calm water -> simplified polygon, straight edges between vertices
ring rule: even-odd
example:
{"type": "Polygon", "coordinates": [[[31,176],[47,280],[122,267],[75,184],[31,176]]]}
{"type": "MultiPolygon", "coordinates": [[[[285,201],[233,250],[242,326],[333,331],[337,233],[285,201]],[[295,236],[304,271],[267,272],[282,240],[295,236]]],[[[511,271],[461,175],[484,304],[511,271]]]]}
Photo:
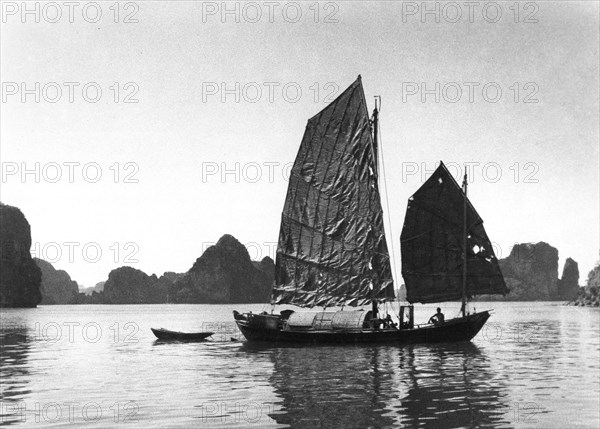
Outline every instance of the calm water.
{"type": "MultiPolygon", "coordinates": [[[[262,311],[263,305],[42,306],[37,309],[1,309],[0,424],[31,427],[153,427],[304,427],[308,428],[421,427],[465,427],[598,428],[600,424],[600,313],[598,309],[569,307],[545,303],[476,303],[478,309],[496,308],[483,331],[470,343],[447,345],[279,347],[245,345],[231,322],[232,309],[262,311]],[[162,343],[155,341],[149,327],[162,327],[178,330],[216,330],[212,343],[162,343]]],[[[434,311],[434,307],[418,307],[416,321],[425,321],[434,311]]],[[[447,318],[457,310],[444,307],[447,318]]]]}

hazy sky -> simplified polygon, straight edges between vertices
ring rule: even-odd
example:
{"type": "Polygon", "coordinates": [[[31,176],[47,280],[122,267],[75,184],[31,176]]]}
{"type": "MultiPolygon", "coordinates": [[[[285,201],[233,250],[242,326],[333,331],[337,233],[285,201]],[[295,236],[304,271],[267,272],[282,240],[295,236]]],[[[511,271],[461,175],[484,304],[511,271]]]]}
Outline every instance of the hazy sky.
{"type": "Polygon", "coordinates": [[[227,232],[249,245],[252,257],[273,256],[290,169],[308,120],[361,74],[371,110],[375,94],[382,96],[381,127],[391,222],[388,239],[394,246],[398,275],[401,267],[399,241],[407,200],[441,159],[453,170],[467,162],[474,163],[469,192],[500,258],[507,256],[513,243],[545,241],[558,248],[562,264],[568,255],[579,262],[582,285],[599,254],[599,162],[598,1],[477,3],[471,11],[463,3],[429,2],[424,16],[421,2],[282,2],[228,3],[225,15],[221,2],[121,2],[118,9],[111,2],[81,3],[72,10],[63,3],[26,3],[32,12],[23,14],[20,2],[2,2],[1,57],[2,88],[1,121],[2,202],[21,208],[32,226],[33,251],[86,287],[106,279],[111,269],[127,264],[151,273],[188,270],[203,250],[227,232]]]}

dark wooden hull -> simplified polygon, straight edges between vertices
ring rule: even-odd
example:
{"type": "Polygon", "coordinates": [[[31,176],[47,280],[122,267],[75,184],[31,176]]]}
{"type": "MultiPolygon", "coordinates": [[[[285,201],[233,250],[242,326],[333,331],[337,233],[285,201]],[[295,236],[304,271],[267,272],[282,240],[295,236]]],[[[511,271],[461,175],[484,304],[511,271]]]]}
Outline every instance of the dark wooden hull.
{"type": "Polygon", "coordinates": [[[426,325],[409,329],[391,329],[333,330],[322,331],[312,330],[288,330],[279,328],[274,329],[259,325],[250,320],[237,319],[236,323],[243,334],[248,341],[273,342],[327,344],[336,343],[392,343],[405,344],[451,342],[469,341],[479,332],[490,316],[489,311],[485,311],[450,320],[438,325],[426,325]]]}
{"type": "Polygon", "coordinates": [[[212,332],[186,333],[182,332],[172,331],[160,328],[160,329],[151,328],[152,331],[157,338],[161,340],[180,341],[202,341],[214,334],[212,332]]]}

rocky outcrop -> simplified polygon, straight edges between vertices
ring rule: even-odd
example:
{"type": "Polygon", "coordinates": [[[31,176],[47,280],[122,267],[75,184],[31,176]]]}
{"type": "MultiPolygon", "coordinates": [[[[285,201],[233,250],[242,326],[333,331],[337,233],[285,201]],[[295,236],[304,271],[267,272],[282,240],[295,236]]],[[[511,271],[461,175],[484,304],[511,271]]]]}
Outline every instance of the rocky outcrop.
{"type": "Polygon", "coordinates": [[[588,273],[588,279],[587,277],[586,287],[593,287],[600,288],[600,262],[597,262],[595,267],[588,273]]]}
{"type": "Polygon", "coordinates": [[[103,295],[107,304],[131,304],[144,303],[147,295],[149,291],[147,286],[150,280],[149,276],[140,270],[128,266],[116,268],[110,272],[103,291],[103,295]]]}
{"type": "Polygon", "coordinates": [[[270,291],[272,285],[275,280],[275,262],[268,256],[263,258],[260,262],[253,261],[253,265],[264,273],[265,277],[264,281],[268,286],[270,291]]]}
{"type": "Polygon", "coordinates": [[[256,267],[251,260],[247,249],[236,239],[230,235],[223,235],[215,245],[208,248],[196,261],[190,270],[173,284],[169,294],[172,302],[183,303],[263,303],[269,301],[274,274],[274,264],[271,258],[266,257],[256,267]]]}
{"type": "Polygon", "coordinates": [[[186,274],[166,272],[159,278],[154,274],[148,275],[142,271],[131,267],[121,267],[111,271],[102,291],[92,291],[91,296],[80,292],[76,303],[85,304],[140,304],[163,303],[245,303],[268,302],[275,273],[275,265],[273,259],[266,257],[260,261],[251,261],[248,251],[240,242],[230,235],[224,235],[215,245],[208,248],[186,274]]]}
{"type": "Polygon", "coordinates": [[[82,304],[145,304],[166,303],[170,302],[169,295],[169,289],[175,281],[184,275],[172,272],[166,272],[159,278],[155,274],[149,275],[138,269],[126,266],[112,270],[109,274],[108,281],[99,283],[95,286],[102,284],[102,290],[99,292],[95,290],[89,295],[83,293],[79,293],[77,303],[82,304]]]}
{"type": "Polygon", "coordinates": [[[159,278],[155,274],[149,275],[132,267],[121,267],[111,271],[106,282],[100,282],[93,288],[85,288],[80,291],[76,282],[63,270],[56,270],[49,262],[39,259],[32,259],[30,253],[31,241],[29,225],[20,211],[13,207],[2,205],[2,259],[0,302],[3,306],[27,307],[41,304],[141,304],[164,303],[263,303],[269,301],[275,274],[275,263],[268,256],[259,261],[251,261],[248,251],[240,242],[230,235],[225,235],[213,246],[209,247],[186,274],[166,272],[159,278]]]}
{"type": "Polygon", "coordinates": [[[30,255],[31,242],[31,232],[30,225],[21,211],[17,208],[0,203],[0,307],[36,307],[42,299],[40,290],[42,273],[30,255]]]}
{"type": "Polygon", "coordinates": [[[508,288],[510,292],[504,297],[497,295],[479,295],[476,300],[487,301],[503,300],[512,301],[547,301],[572,299],[577,294],[579,277],[578,265],[573,259],[567,258],[563,270],[562,278],[558,279],[558,261],[559,255],[557,249],[544,242],[534,243],[516,244],[511,250],[510,255],[506,258],[499,260],[499,264],[508,288]]]}
{"type": "Polygon", "coordinates": [[[63,270],[56,270],[49,262],[34,257],[34,261],[41,270],[42,275],[41,282],[41,287],[42,301],[39,303],[43,305],[62,304],[71,304],[76,302],[77,297],[79,290],[77,282],[72,280],[68,273],[63,270]]]}
{"type": "Polygon", "coordinates": [[[105,285],[102,293],[105,303],[110,304],[140,304],[163,303],[167,301],[167,295],[168,285],[164,281],[160,281],[154,273],[150,276],[140,270],[128,266],[124,266],[111,271],[105,285]]]}
{"type": "Polygon", "coordinates": [[[510,255],[506,258],[499,260],[500,267],[510,292],[504,299],[509,300],[525,301],[532,300],[558,300],[558,250],[544,242],[534,243],[516,244],[512,249],[510,255]]]}
{"type": "Polygon", "coordinates": [[[184,273],[166,272],[159,278],[159,281],[167,282],[170,284],[174,283],[176,281],[184,276],[184,273]]]}
{"type": "Polygon", "coordinates": [[[170,290],[172,286],[177,280],[181,279],[184,275],[183,273],[165,272],[161,277],[157,279],[157,283],[155,287],[158,291],[159,296],[163,297],[164,303],[172,303],[172,300],[170,296],[170,290]]]}
{"type": "Polygon", "coordinates": [[[577,262],[570,258],[567,258],[564,265],[561,279],[558,282],[558,297],[560,300],[571,301],[577,297],[579,289],[579,271],[577,262]]]}
{"type": "Polygon", "coordinates": [[[599,293],[600,289],[600,263],[597,263],[595,267],[589,272],[586,286],[579,289],[577,297],[575,300],[569,303],[570,305],[587,306],[591,306],[600,307],[600,297],[599,293]]]}

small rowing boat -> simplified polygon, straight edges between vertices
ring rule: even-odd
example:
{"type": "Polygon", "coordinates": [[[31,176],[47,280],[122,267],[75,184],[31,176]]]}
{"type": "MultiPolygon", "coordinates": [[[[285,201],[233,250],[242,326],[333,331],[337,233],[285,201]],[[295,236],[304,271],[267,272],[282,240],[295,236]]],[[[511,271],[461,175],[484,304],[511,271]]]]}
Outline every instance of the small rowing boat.
{"type": "Polygon", "coordinates": [[[213,332],[204,332],[188,333],[175,331],[171,331],[163,328],[155,329],[156,328],[151,328],[152,331],[157,338],[161,340],[184,341],[200,341],[204,340],[214,334],[213,332]]]}

